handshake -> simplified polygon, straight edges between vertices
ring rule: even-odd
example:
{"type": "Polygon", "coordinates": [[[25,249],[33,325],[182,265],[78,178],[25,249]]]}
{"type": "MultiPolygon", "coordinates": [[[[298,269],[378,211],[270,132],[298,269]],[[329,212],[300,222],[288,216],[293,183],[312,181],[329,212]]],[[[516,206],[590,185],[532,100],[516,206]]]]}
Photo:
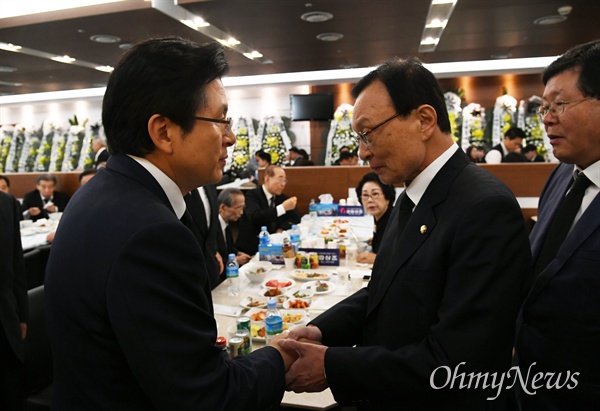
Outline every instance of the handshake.
{"type": "Polygon", "coordinates": [[[283,358],[286,370],[286,388],[288,391],[301,392],[317,392],[325,390],[328,386],[324,369],[324,360],[327,347],[321,344],[322,334],[318,327],[314,326],[303,326],[295,328],[289,332],[285,332],[276,336],[270,341],[269,345],[275,348],[279,351],[283,358]]]}

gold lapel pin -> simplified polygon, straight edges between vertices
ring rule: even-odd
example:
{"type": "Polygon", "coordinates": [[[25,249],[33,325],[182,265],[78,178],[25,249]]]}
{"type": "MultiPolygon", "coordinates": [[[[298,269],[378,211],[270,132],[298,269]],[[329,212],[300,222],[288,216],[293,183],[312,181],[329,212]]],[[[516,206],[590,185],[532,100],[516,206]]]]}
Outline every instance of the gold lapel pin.
{"type": "Polygon", "coordinates": [[[421,234],[425,234],[427,231],[427,227],[426,225],[422,225],[420,228],[420,232],[421,234]]]}

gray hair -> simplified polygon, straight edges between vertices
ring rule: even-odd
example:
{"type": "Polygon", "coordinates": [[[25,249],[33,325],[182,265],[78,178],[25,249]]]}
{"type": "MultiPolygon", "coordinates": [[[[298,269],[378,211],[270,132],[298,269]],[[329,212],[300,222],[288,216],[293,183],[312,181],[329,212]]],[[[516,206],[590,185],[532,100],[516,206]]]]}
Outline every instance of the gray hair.
{"type": "Polygon", "coordinates": [[[222,190],[220,194],[218,196],[217,200],[219,207],[222,203],[228,207],[232,207],[234,202],[234,196],[237,195],[244,195],[242,191],[243,190],[241,190],[237,188],[227,188],[229,189],[222,190]]]}

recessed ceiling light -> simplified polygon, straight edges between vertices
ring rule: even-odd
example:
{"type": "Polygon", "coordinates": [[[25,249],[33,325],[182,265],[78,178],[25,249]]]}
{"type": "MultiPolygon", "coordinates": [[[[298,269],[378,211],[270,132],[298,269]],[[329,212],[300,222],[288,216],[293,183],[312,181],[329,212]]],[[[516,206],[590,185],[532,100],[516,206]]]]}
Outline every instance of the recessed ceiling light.
{"type": "Polygon", "coordinates": [[[118,47],[123,50],[126,50],[131,48],[135,45],[131,43],[123,43],[118,46],[118,47]]]}
{"type": "Polygon", "coordinates": [[[308,12],[301,15],[301,19],[312,23],[318,23],[327,21],[333,18],[333,14],[327,12],[317,11],[310,11],[312,12],[308,12]]]}
{"type": "Polygon", "coordinates": [[[501,53],[496,53],[491,55],[490,58],[495,59],[506,59],[512,57],[512,54],[509,52],[504,52],[506,53],[499,52],[501,53]]]}
{"type": "Polygon", "coordinates": [[[119,42],[121,40],[119,37],[111,35],[99,34],[97,35],[92,35],[90,38],[92,41],[105,44],[110,44],[119,42]]]}
{"type": "Polygon", "coordinates": [[[344,37],[343,34],[339,33],[321,33],[316,36],[316,38],[322,41],[330,42],[337,41],[344,37]]]}
{"type": "Polygon", "coordinates": [[[534,19],[534,24],[539,25],[550,25],[559,23],[564,22],[567,18],[566,16],[560,15],[553,15],[551,16],[547,16],[539,18],[535,20],[534,19]]]}

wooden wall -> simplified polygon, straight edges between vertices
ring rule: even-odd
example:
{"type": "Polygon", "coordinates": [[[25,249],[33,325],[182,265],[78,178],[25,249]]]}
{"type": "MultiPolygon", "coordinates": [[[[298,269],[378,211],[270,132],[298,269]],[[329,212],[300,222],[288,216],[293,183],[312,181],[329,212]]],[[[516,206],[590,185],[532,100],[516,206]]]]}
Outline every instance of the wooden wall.
{"type": "MultiPolygon", "coordinates": [[[[10,179],[10,193],[18,198],[22,198],[26,193],[36,189],[36,178],[42,173],[12,173],[4,175],[10,179]]],[[[66,192],[70,197],[79,187],[79,176],[80,172],[58,172],[56,173],[52,173],[57,179],[57,185],[55,189],[58,191],[66,192]]]]}

